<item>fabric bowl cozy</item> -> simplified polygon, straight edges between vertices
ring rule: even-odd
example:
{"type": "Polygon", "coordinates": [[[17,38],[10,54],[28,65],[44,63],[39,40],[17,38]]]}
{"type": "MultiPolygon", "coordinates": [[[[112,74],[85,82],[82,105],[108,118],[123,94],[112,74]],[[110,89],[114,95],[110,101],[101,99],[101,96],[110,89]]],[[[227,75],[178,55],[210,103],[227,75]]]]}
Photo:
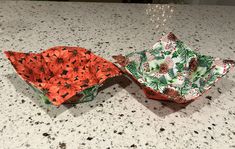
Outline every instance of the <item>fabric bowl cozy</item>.
{"type": "Polygon", "coordinates": [[[159,100],[168,100],[173,101],[179,103],[186,103],[193,100],[201,95],[210,88],[217,80],[225,75],[234,65],[234,61],[230,60],[222,60],[218,58],[214,58],[210,56],[203,55],[192,50],[187,46],[172,33],[170,33],[161,38],[151,49],[138,52],[133,52],[125,56],[121,55],[113,56],[113,57],[119,65],[125,74],[129,76],[138,84],[139,84],[148,98],[159,100]]]}
{"type": "Polygon", "coordinates": [[[59,47],[54,47],[40,53],[25,53],[9,51],[4,52],[17,72],[23,80],[27,82],[39,95],[46,103],[51,103],[58,106],[64,103],[75,103],[84,102],[92,100],[96,96],[98,89],[106,79],[114,77],[121,74],[120,70],[115,65],[108,61],[102,58],[83,48],[78,47],[74,47],[58,46],[59,47]]]}

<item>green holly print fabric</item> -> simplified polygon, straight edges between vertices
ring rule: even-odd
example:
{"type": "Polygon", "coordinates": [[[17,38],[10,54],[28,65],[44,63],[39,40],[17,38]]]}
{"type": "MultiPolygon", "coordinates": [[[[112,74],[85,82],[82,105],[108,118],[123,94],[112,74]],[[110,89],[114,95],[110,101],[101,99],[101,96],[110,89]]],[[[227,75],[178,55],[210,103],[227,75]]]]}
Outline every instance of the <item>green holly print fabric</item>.
{"type": "MultiPolygon", "coordinates": [[[[172,32],[163,37],[154,45],[152,49],[139,52],[134,52],[127,55],[123,58],[122,56],[122,65],[124,66],[124,70],[142,85],[148,88],[161,94],[166,95],[167,100],[172,100],[176,102],[183,103],[190,101],[198,97],[212,86],[217,80],[225,75],[229,71],[232,66],[234,66],[234,62],[230,60],[222,60],[218,58],[214,58],[210,56],[203,55],[192,50],[176,37],[172,32]]],[[[119,56],[119,64],[120,62],[120,54],[119,56]]]]}

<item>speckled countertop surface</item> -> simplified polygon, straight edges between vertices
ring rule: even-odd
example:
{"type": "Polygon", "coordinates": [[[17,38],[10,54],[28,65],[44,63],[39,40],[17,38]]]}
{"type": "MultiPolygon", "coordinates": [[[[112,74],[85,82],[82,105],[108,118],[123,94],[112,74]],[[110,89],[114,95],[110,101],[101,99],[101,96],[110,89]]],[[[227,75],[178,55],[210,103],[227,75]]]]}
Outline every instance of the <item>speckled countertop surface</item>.
{"type": "MultiPolygon", "coordinates": [[[[185,107],[179,105],[148,100],[134,83],[129,84],[124,80],[103,90],[94,101],[74,106],[63,106],[59,108],[43,104],[29,87],[17,77],[7,59],[1,53],[0,58],[0,149],[6,148],[55,149],[93,148],[97,149],[112,148],[211,148],[235,148],[235,79],[234,72],[219,82],[205,95],[198,100],[185,107]]],[[[8,2],[0,1],[0,50],[37,51],[59,45],[82,46],[107,59],[112,60],[110,55],[144,49],[152,46],[161,35],[163,31],[167,32],[172,31],[181,39],[193,48],[198,49],[202,53],[223,58],[235,58],[235,6],[185,6],[151,5],[129,4],[117,4],[57,2],[8,2]]]]}

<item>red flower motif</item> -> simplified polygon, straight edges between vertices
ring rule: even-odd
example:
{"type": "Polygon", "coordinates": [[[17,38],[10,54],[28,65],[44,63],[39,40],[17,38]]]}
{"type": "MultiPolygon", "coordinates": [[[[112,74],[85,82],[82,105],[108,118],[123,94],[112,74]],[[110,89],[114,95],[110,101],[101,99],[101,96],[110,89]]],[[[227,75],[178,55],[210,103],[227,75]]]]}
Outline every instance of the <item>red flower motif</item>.
{"type": "Polygon", "coordinates": [[[166,63],[162,63],[160,66],[160,68],[159,72],[164,74],[168,72],[168,68],[169,69],[167,64],[166,63]]]}
{"type": "Polygon", "coordinates": [[[171,31],[167,36],[168,39],[172,41],[176,41],[177,39],[177,38],[171,31]]]}

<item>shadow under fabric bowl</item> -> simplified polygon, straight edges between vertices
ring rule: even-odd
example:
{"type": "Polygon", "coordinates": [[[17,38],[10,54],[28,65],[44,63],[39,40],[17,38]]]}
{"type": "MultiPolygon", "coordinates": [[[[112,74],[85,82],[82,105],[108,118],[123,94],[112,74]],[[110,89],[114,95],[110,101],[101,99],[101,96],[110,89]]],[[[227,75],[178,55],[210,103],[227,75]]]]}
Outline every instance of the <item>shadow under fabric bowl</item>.
{"type": "Polygon", "coordinates": [[[23,80],[27,82],[39,96],[43,99],[45,103],[51,103],[58,106],[63,103],[77,103],[89,101],[94,99],[98,92],[98,88],[103,84],[105,80],[122,74],[120,71],[115,65],[108,61],[102,58],[83,48],[78,47],[74,47],[58,46],[59,47],[54,47],[40,53],[25,53],[9,51],[4,52],[17,72],[23,80]]]}
{"type": "Polygon", "coordinates": [[[130,77],[141,87],[148,98],[159,100],[168,100],[173,101],[179,103],[185,103],[189,102],[202,95],[205,91],[209,90],[212,86],[217,80],[225,75],[234,65],[234,61],[230,60],[222,60],[218,58],[214,58],[210,56],[203,55],[192,50],[176,37],[172,32],[161,38],[151,49],[138,52],[133,52],[125,56],[121,55],[113,56],[113,57],[117,62],[120,66],[124,73],[130,77]]]}

